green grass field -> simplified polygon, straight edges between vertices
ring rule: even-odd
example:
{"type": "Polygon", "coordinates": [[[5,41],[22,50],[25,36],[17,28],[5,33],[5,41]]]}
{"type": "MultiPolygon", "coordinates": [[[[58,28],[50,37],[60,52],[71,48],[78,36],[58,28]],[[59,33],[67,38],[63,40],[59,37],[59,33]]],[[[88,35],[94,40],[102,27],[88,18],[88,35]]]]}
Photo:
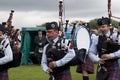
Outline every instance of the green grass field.
{"type": "MultiPolygon", "coordinates": [[[[9,80],[48,80],[48,75],[42,71],[41,67],[37,65],[25,65],[27,66],[22,66],[14,68],[9,69],[9,80]]],[[[82,80],[82,75],[78,73],[76,73],[76,66],[72,67],[71,66],[71,71],[73,80],[82,80]]],[[[95,78],[96,74],[91,74],[89,75],[90,79],[91,80],[95,80],[95,78]]],[[[95,68],[94,72],[96,72],[96,66],[95,64],[95,68]]]]}

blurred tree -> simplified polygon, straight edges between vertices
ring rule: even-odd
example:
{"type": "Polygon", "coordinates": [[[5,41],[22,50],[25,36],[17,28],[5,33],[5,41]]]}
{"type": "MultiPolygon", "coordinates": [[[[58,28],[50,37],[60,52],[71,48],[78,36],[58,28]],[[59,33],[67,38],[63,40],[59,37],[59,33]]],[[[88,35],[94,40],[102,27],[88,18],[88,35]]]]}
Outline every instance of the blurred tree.
{"type": "Polygon", "coordinates": [[[97,20],[99,19],[95,18],[97,19],[90,20],[89,25],[91,29],[97,29],[97,20]]]}
{"type": "MultiPolygon", "coordinates": [[[[97,22],[98,18],[94,18],[96,19],[93,19],[89,21],[89,25],[91,29],[97,29],[98,27],[97,22]]],[[[116,28],[119,26],[119,22],[113,19],[110,21],[113,23],[111,23],[113,27],[117,27],[116,28]]],[[[36,25],[36,27],[45,27],[45,24],[47,23],[44,23],[40,25],[36,25]]],[[[74,20],[76,21],[73,21],[69,24],[77,23],[80,21],[78,20],[74,20]]],[[[81,21],[82,21],[82,20],[81,19],[81,21]]]]}
{"type": "Polygon", "coordinates": [[[44,23],[40,25],[36,25],[36,27],[45,27],[45,24],[47,23],[44,23]]]}

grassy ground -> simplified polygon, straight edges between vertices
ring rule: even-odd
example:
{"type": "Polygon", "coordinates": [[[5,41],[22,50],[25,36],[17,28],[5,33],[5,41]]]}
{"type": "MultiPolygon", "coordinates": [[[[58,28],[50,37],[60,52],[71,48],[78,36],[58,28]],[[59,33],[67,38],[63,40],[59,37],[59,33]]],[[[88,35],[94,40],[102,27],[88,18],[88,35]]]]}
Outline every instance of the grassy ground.
{"type": "MultiPolygon", "coordinates": [[[[27,66],[22,66],[15,68],[13,68],[9,69],[9,80],[48,80],[48,75],[45,75],[47,74],[43,72],[40,66],[36,65],[25,65],[27,66]]],[[[76,73],[76,66],[72,67],[71,66],[71,71],[73,80],[82,80],[82,75],[78,73],[76,73]]],[[[90,79],[91,80],[95,80],[95,75],[97,74],[91,74],[89,75],[90,79]]],[[[96,69],[96,64],[95,66],[95,71],[96,69]]]]}

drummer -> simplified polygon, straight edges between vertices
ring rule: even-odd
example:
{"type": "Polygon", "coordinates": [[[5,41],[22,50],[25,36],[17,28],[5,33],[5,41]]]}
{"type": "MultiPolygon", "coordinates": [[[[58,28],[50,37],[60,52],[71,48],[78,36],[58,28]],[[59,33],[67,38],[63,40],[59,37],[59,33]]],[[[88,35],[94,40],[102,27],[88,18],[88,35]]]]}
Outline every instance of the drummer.
{"type": "MultiPolygon", "coordinates": [[[[78,65],[76,69],[76,72],[82,74],[82,76],[83,80],[89,80],[89,74],[93,74],[94,72],[94,64],[90,59],[88,56],[86,59],[86,63],[82,64],[83,65],[78,65]]],[[[80,20],[78,23],[79,25],[83,25],[84,22],[80,20]]],[[[95,34],[94,33],[94,35],[95,35],[95,34]]],[[[91,38],[92,38],[92,37],[91,36],[91,38]]]]}

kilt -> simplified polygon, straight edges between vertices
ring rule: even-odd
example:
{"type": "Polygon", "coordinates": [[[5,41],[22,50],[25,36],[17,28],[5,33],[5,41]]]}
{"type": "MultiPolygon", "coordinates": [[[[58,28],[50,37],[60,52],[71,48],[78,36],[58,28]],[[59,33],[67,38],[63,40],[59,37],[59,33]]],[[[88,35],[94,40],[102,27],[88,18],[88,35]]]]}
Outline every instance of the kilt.
{"type": "Polygon", "coordinates": [[[54,76],[55,80],[72,80],[70,69],[71,68],[67,69],[55,75],[54,76]]]}
{"type": "Polygon", "coordinates": [[[0,74],[0,80],[9,80],[8,77],[8,70],[3,70],[5,71],[1,71],[0,74]]]}
{"type": "MultiPolygon", "coordinates": [[[[120,80],[120,76],[119,78],[120,74],[120,71],[117,59],[116,61],[112,62],[110,61],[106,61],[104,65],[107,69],[108,73],[107,71],[108,75],[107,73],[107,78],[104,80],[120,80]]],[[[96,74],[96,80],[100,80],[99,79],[100,76],[97,76],[96,74]]],[[[104,77],[104,74],[103,75],[104,77]]]]}
{"type": "Polygon", "coordinates": [[[78,65],[76,69],[77,74],[78,73],[82,73],[82,70],[87,71],[89,75],[90,74],[93,74],[94,72],[94,63],[89,59],[91,58],[87,57],[86,63],[82,64],[83,65],[78,65]]]}

